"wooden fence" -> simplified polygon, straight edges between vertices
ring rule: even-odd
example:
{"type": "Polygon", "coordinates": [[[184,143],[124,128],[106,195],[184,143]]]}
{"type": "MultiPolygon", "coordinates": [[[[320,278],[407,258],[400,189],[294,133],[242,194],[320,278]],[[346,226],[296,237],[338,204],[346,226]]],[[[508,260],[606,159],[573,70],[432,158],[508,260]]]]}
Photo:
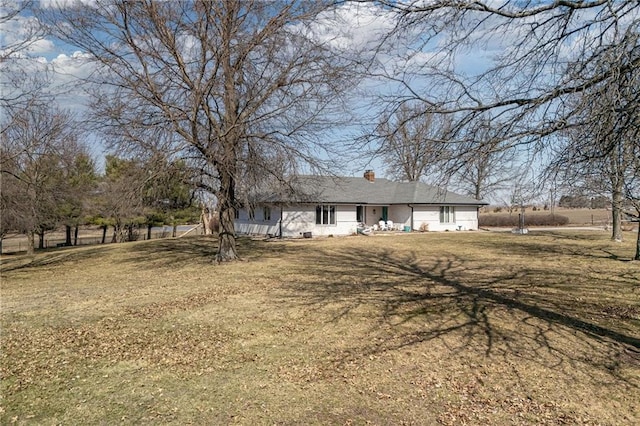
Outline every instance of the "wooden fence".
{"type": "MultiPolygon", "coordinates": [[[[28,243],[25,235],[15,235],[6,237],[2,241],[2,254],[26,252],[28,243]]],[[[102,231],[99,229],[80,229],[76,246],[95,245],[102,244],[102,231]]],[[[64,232],[54,232],[45,235],[43,247],[45,249],[57,248],[65,246],[66,238],[64,232]]],[[[183,225],[178,227],[175,237],[179,237],[188,233],[190,235],[199,235],[203,233],[201,225],[183,225]]],[[[152,228],[151,239],[156,239],[172,237],[173,233],[173,227],[166,227],[162,228],[152,228]]],[[[147,240],[147,233],[146,229],[140,229],[137,234],[135,241],[147,240]]],[[[113,234],[110,228],[106,235],[105,244],[111,244],[113,234]]],[[[39,243],[37,235],[34,248],[38,249],[39,243]]],[[[72,243],[74,239],[72,235],[72,243]]]]}

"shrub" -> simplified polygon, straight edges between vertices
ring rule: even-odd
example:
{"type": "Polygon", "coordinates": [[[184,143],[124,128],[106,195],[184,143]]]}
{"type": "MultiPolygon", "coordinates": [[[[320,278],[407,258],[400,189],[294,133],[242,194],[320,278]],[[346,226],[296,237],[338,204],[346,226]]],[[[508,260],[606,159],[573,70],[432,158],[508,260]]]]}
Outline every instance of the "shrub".
{"type": "Polygon", "coordinates": [[[553,214],[547,214],[545,215],[533,215],[525,217],[525,221],[527,225],[536,226],[563,226],[569,224],[569,217],[565,216],[553,214]]]}
{"type": "Polygon", "coordinates": [[[518,216],[500,215],[481,215],[479,218],[479,226],[492,227],[504,227],[517,226],[518,220],[518,216]]]}

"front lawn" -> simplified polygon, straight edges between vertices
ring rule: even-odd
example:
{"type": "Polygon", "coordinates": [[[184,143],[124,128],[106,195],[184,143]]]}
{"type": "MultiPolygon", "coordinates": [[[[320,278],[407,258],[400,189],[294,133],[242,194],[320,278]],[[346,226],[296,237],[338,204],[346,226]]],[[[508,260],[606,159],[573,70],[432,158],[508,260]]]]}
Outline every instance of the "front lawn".
{"type": "Polygon", "coordinates": [[[562,232],[519,235],[479,232],[433,233],[266,242],[240,239],[241,262],[219,265],[211,263],[216,241],[205,236],[93,247],[67,248],[25,256],[2,256],[1,372],[0,424],[335,424],[640,424],[640,263],[629,261],[634,252],[633,233],[621,244],[609,241],[607,233],[562,232]]]}

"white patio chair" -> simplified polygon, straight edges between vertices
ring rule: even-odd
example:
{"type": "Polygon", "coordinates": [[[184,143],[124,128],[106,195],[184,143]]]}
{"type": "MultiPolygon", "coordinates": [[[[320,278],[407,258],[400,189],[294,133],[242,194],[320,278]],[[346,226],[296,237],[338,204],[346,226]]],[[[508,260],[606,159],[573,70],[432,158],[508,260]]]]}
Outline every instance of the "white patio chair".
{"type": "Polygon", "coordinates": [[[386,229],[386,225],[385,221],[381,220],[379,222],[379,227],[381,231],[387,230],[386,229]]]}
{"type": "Polygon", "coordinates": [[[393,221],[389,220],[386,222],[386,226],[387,230],[394,230],[394,225],[393,221]]]}

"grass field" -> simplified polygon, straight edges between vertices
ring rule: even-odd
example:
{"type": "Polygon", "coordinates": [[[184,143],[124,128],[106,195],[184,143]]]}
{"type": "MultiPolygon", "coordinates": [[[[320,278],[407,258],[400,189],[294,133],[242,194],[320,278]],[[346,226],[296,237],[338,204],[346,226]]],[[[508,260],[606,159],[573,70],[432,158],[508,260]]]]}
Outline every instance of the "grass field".
{"type": "Polygon", "coordinates": [[[240,239],[241,262],[214,266],[215,240],[202,237],[62,249],[25,256],[2,256],[1,424],[380,424],[483,424],[640,424],[640,263],[632,262],[634,235],[629,233],[624,243],[611,243],[606,232],[562,232],[519,235],[486,232],[434,233],[264,242],[240,239]]]}

